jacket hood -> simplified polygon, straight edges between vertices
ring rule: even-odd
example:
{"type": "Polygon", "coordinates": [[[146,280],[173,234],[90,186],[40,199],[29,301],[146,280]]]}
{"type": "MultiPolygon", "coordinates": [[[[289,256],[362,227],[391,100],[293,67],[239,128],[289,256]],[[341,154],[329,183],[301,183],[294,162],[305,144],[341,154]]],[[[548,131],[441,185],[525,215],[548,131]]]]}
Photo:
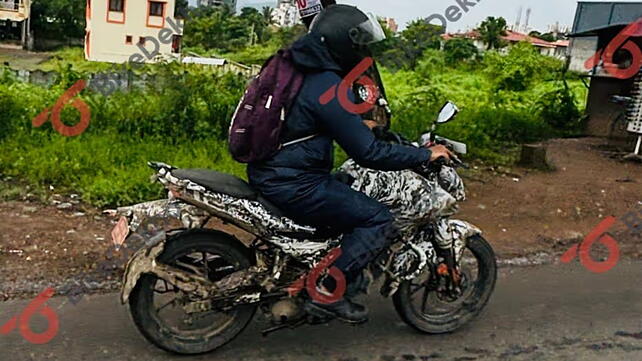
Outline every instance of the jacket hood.
{"type": "Polygon", "coordinates": [[[341,67],[336,62],[330,53],[328,49],[318,34],[308,33],[295,42],[290,48],[295,65],[302,71],[307,72],[333,71],[341,73],[342,71],[341,67]]]}

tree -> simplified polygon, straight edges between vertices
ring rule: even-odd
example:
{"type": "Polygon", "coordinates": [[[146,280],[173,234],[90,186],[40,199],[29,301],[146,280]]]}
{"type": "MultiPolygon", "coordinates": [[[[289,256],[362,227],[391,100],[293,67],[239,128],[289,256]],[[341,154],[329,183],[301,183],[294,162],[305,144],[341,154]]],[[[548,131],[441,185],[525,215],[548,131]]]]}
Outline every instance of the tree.
{"type": "Polygon", "coordinates": [[[487,46],[487,50],[498,49],[506,46],[506,43],[502,40],[502,36],[506,36],[507,25],[506,20],[502,17],[497,18],[493,17],[489,17],[481,23],[477,30],[480,34],[483,41],[487,46]]]}
{"type": "MultiPolygon", "coordinates": [[[[254,8],[250,7],[245,7],[241,9],[241,13],[239,17],[247,22],[250,28],[250,32],[254,31],[254,33],[258,42],[263,42],[267,39],[266,32],[267,25],[261,12],[254,8]]],[[[250,34],[252,38],[254,35],[250,34]]]]}
{"type": "Polygon", "coordinates": [[[541,34],[542,35],[539,31],[534,30],[528,33],[530,34],[527,34],[531,37],[540,38],[541,34]]]}
{"type": "Polygon", "coordinates": [[[547,33],[543,34],[537,31],[531,31],[529,34],[530,37],[538,38],[539,39],[550,42],[554,42],[558,39],[551,33],[547,33]]]}
{"type": "Polygon", "coordinates": [[[539,39],[544,40],[550,42],[554,42],[558,39],[551,33],[545,33],[538,37],[539,39]]]}
{"type": "Polygon", "coordinates": [[[435,25],[429,23],[425,20],[417,20],[409,23],[407,27],[401,34],[402,41],[401,46],[410,64],[410,67],[414,69],[417,64],[419,59],[425,50],[430,49],[439,49],[441,44],[441,36],[444,32],[444,27],[435,25]]]}
{"type": "Polygon", "coordinates": [[[478,50],[473,41],[469,39],[461,38],[455,38],[447,41],[444,45],[444,51],[447,62],[451,64],[455,64],[459,62],[468,60],[478,55],[478,50]]]}
{"type": "Polygon", "coordinates": [[[32,3],[31,12],[31,27],[34,31],[36,37],[44,37],[50,39],[63,39],[84,38],[86,24],[85,19],[85,10],[86,0],[36,0],[32,3]]]}
{"type": "Polygon", "coordinates": [[[272,7],[268,6],[264,6],[262,9],[262,13],[263,19],[266,25],[272,25],[274,22],[273,16],[274,10],[272,7]]]}
{"type": "Polygon", "coordinates": [[[192,10],[190,21],[186,25],[184,32],[185,45],[188,47],[195,46],[200,46],[206,49],[216,49],[226,51],[232,51],[244,47],[249,43],[251,34],[251,26],[248,21],[248,19],[241,16],[233,16],[229,8],[225,7],[219,7],[215,8],[207,7],[192,10]]]}
{"type": "Polygon", "coordinates": [[[189,5],[188,0],[176,0],[175,9],[174,13],[176,18],[177,17],[185,18],[188,14],[189,9],[189,5]]]}

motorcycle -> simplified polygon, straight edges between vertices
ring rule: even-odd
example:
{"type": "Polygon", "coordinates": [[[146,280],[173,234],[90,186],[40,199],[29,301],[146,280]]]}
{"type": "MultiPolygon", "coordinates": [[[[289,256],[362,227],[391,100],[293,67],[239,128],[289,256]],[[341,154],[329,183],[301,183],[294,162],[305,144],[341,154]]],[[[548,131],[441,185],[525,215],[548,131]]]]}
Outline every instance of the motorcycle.
{"type": "MultiPolygon", "coordinates": [[[[229,342],[242,332],[259,310],[268,323],[263,335],[282,329],[330,322],[330,318],[308,313],[306,305],[312,297],[318,302],[329,303],[340,298],[345,290],[345,278],[331,263],[340,255],[340,236],[294,222],[242,180],[234,176],[209,170],[181,169],[159,162],[149,162],[149,166],[157,172],[152,179],[159,182],[168,190],[168,198],[107,211],[120,219],[112,234],[116,244],[133,243],[135,238],[144,239],[144,244],[128,261],[123,278],[121,302],[128,305],[134,324],[147,340],[164,350],[181,354],[198,354],[212,351],[229,342]],[[231,232],[204,228],[212,217],[251,233],[256,238],[247,246],[231,232]],[[337,281],[337,294],[328,295],[317,291],[316,280],[320,277],[334,277],[337,281]]],[[[383,281],[380,292],[384,297],[392,297],[395,309],[404,322],[423,333],[436,334],[451,332],[473,320],[484,308],[493,292],[497,276],[496,258],[492,248],[476,227],[464,221],[447,220],[456,241],[452,251],[439,250],[430,235],[420,240],[405,240],[400,238],[370,264],[366,274],[383,281]]],[[[435,135],[437,127],[452,120],[459,110],[450,102],[444,106],[429,132],[422,137],[422,143],[431,142],[445,145],[459,154],[466,154],[466,145],[435,135]]],[[[442,159],[426,172],[439,172],[439,166],[465,166],[456,156],[451,164],[442,159]]],[[[397,134],[397,142],[410,143],[397,134]]]]}

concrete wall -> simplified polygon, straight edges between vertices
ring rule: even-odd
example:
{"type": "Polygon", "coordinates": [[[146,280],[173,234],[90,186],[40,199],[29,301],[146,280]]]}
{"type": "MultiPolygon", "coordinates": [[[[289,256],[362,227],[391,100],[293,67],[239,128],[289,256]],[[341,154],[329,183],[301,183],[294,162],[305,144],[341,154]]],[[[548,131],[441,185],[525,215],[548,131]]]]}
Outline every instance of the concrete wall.
{"type": "MultiPolygon", "coordinates": [[[[587,106],[587,112],[589,116],[586,131],[588,135],[606,137],[611,135],[611,126],[619,114],[625,110],[624,106],[611,103],[609,100],[612,95],[630,95],[633,85],[634,79],[624,80],[608,77],[594,77],[591,80],[587,106]]],[[[627,136],[624,134],[614,134],[614,136],[627,136]]]]}
{"type": "Polygon", "coordinates": [[[85,55],[88,60],[117,63],[134,62],[151,62],[166,58],[172,58],[179,55],[172,52],[172,41],[173,35],[182,35],[182,21],[174,19],[175,0],[158,0],[165,3],[164,16],[148,16],[150,0],[125,0],[123,12],[113,12],[108,11],[109,0],[90,0],[90,5],[87,9],[87,35],[85,41],[85,55]],[[145,51],[141,50],[138,46],[141,38],[145,38],[145,51]],[[131,43],[127,43],[128,37],[131,37],[131,43]]]}

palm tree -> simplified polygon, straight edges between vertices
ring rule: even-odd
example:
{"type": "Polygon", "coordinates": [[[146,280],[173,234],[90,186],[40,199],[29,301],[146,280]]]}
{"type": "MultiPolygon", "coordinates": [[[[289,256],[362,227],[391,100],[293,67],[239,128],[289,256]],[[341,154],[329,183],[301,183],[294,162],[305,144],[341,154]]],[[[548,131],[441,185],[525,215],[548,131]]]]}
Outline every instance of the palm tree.
{"type": "Polygon", "coordinates": [[[262,16],[264,21],[267,26],[271,25],[274,23],[273,14],[274,10],[272,7],[268,6],[264,6],[262,9],[262,16]]]}
{"type": "Polygon", "coordinates": [[[493,17],[489,17],[481,23],[477,30],[479,32],[484,43],[487,44],[487,50],[498,49],[506,46],[505,42],[502,40],[502,36],[506,36],[507,24],[505,19],[501,17],[497,18],[493,17]]]}

